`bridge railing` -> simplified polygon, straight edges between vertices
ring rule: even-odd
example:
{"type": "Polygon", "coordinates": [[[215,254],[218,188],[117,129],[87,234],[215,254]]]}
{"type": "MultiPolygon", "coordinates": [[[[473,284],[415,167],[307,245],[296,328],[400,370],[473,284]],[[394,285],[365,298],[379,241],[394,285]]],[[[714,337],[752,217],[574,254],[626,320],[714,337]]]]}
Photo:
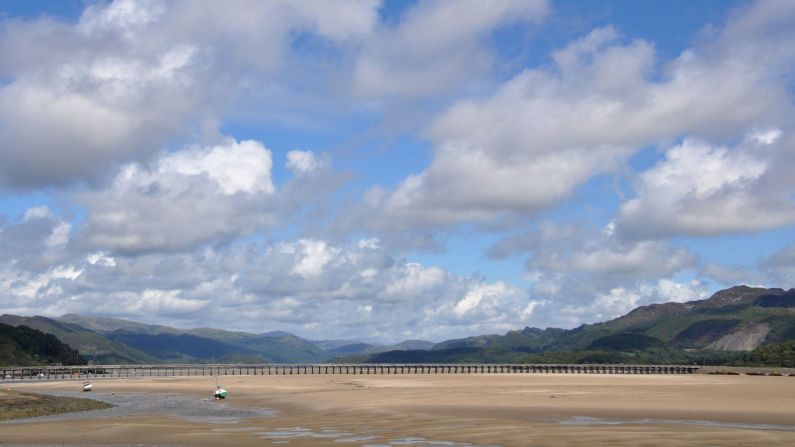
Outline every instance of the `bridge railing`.
{"type": "Polygon", "coordinates": [[[697,372],[701,367],[693,365],[638,365],[616,364],[200,364],[166,365],[101,365],[26,367],[0,367],[0,381],[35,380],[56,380],[106,378],[128,378],[202,376],[283,375],[329,374],[356,374],[360,375],[385,374],[643,374],[691,374],[697,372]]]}

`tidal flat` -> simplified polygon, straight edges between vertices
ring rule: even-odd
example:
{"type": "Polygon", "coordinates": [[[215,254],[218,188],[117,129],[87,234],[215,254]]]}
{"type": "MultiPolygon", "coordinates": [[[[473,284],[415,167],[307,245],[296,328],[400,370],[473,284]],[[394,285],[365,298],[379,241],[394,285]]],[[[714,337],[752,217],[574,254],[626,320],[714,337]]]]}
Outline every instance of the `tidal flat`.
{"type": "Polygon", "coordinates": [[[9,390],[0,390],[0,421],[13,420],[41,417],[59,414],[71,414],[75,412],[81,412],[112,408],[112,404],[106,402],[74,396],[59,396],[20,392],[9,390]]]}
{"type": "MultiPolygon", "coordinates": [[[[475,447],[490,446],[571,445],[746,445],[795,446],[795,377],[696,375],[637,375],[498,374],[494,375],[366,375],[226,376],[223,381],[231,396],[221,403],[208,399],[215,386],[205,378],[192,377],[95,380],[95,396],[117,405],[113,409],[0,423],[0,444],[25,445],[272,445],[313,446],[348,445],[365,447],[406,445],[475,447]]],[[[66,396],[76,395],[77,381],[10,384],[14,390],[66,396]]]]}

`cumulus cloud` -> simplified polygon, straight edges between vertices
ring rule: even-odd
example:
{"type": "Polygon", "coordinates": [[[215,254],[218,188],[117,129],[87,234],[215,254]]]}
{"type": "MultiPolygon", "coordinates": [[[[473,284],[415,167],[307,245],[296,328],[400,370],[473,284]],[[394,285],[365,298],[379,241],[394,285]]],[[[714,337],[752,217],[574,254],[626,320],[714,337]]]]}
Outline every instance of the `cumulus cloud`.
{"type": "Polygon", "coordinates": [[[617,231],[631,237],[663,237],[678,234],[706,236],[729,232],[757,231],[795,223],[795,203],[790,196],[794,183],[785,179],[781,182],[769,182],[768,163],[776,158],[767,151],[773,151],[775,130],[762,134],[754,134],[750,139],[758,144],[748,144],[732,150],[722,147],[715,147],[690,139],[666,151],[664,160],[641,174],[638,186],[638,196],[622,204],[616,223],[617,231]]]}
{"type": "MultiPolygon", "coordinates": [[[[643,148],[689,135],[703,138],[725,140],[741,138],[743,134],[757,128],[790,128],[793,110],[784,70],[792,68],[794,56],[791,27],[777,27],[779,32],[769,32],[762,23],[795,22],[793,7],[777,2],[778,16],[770,12],[771,6],[758,4],[725,25],[724,29],[667,63],[658,61],[652,44],[644,40],[625,40],[614,27],[599,28],[552,54],[551,66],[525,70],[506,82],[491,96],[458,101],[435,120],[426,133],[434,144],[434,156],[429,168],[408,177],[395,190],[374,189],[361,206],[375,216],[373,227],[401,232],[410,229],[451,226],[466,222],[489,223],[507,215],[533,216],[560,203],[589,178],[621,167],[630,155],[643,148]]],[[[774,134],[760,135],[764,138],[774,138],[774,134]]]]}
{"type": "MultiPolygon", "coordinates": [[[[172,175],[181,176],[207,175],[225,195],[231,195],[237,193],[274,193],[274,187],[270,177],[272,164],[271,152],[259,142],[251,140],[246,140],[239,142],[232,140],[227,140],[224,144],[210,148],[195,148],[173,153],[162,158],[158,163],[157,172],[164,176],[172,175]]],[[[127,177],[132,177],[134,173],[128,173],[127,177]]]]}
{"type": "Polygon", "coordinates": [[[546,16],[548,9],[547,0],[520,1],[504,0],[485,2],[471,0],[452,2],[423,0],[409,8],[394,26],[383,25],[373,37],[365,42],[362,52],[358,55],[354,71],[354,88],[358,94],[366,97],[413,96],[436,96],[479,78],[479,74],[489,71],[493,65],[491,53],[483,43],[484,38],[491,32],[503,26],[522,22],[537,23],[546,16]]]}
{"type": "Polygon", "coordinates": [[[24,314],[58,315],[69,312],[119,316],[147,321],[192,326],[215,324],[214,310],[219,306],[238,316],[229,328],[260,332],[271,329],[289,330],[308,337],[347,338],[381,341],[394,341],[405,338],[428,338],[437,340],[468,335],[473,331],[502,332],[522,325],[530,302],[525,291],[501,282],[491,283],[476,277],[461,277],[439,268],[393,258],[370,241],[336,245],[316,238],[275,244],[244,243],[181,254],[147,254],[132,257],[95,253],[44,269],[38,274],[18,269],[14,263],[4,262],[0,267],[0,296],[6,310],[24,314]]]}
{"type": "Polygon", "coordinates": [[[306,151],[294,150],[288,152],[286,166],[294,173],[300,175],[311,173],[315,171],[325,163],[321,160],[311,151],[306,151]]]}
{"type": "Polygon", "coordinates": [[[697,267],[699,259],[686,249],[675,247],[663,242],[651,241],[622,242],[614,238],[583,229],[576,238],[568,240],[546,240],[532,252],[526,263],[527,270],[535,273],[531,289],[539,296],[581,302],[589,302],[599,295],[608,293],[612,289],[619,288],[630,290],[644,284],[672,278],[697,267]]]}
{"type": "MultiPolygon", "coordinates": [[[[212,311],[221,305],[239,317],[227,328],[256,331],[281,328],[304,336],[390,341],[405,338],[441,339],[520,328],[525,325],[570,327],[620,315],[639,305],[705,297],[704,277],[719,281],[792,282],[791,246],[747,268],[708,262],[666,238],[767,230],[795,223],[792,78],[795,11],[790,1],[769,1],[745,5],[721,28],[704,30],[694,46],[671,60],[660,60],[651,41],[626,39],[615,27],[598,28],[553,52],[542,65],[519,72],[493,90],[497,53],[491,46],[494,34],[516,24],[532,27],[548,14],[546,1],[448,2],[419,1],[394,17],[380,17],[380,1],[362,0],[339,2],[238,0],[222,6],[212,1],[119,0],[91,4],[73,24],[48,18],[3,20],[0,29],[0,187],[29,188],[95,180],[57,195],[65,210],[76,204],[79,218],[69,219],[46,207],[29,208],[17,222],[0,219],[0,301],[5,312],[27,314],[95,313],[184,326],[218,325],[212,311]],[[274,153],[259,141],[218,138],[220,127],[233,132],[237,124],[271,120],[331,128],[334,118],[378,114],[405,103],[446,108],[425,129],[433,160],[392,187],[372,187],[352,209],[338,209],[350,196],[338,193],[346,177],[335,172],[326,153],[301,150],[274,153]],[[443,250],[444,237],[461,229],[501,233],[488,254],[491,258],[525,257],[529,288],[405,260],[415,247],[443,250]],[[627,159],[649,145],[660,149],[661,160],[632,179],[634,188],[605,228],[586,227],[557,216],[543,223],[532,219],[562,203],[596,175],[628,172],[627,159]],[[273,163],[293,173],[281,185],[273,182],[273,163]],[[312,118],[326,108],[336,117],[319,124],[312,118]]],[[[423,121],[428,111],[419,107],[413,122],[423,121]]]]}
{"type": "Polygon", "coordinates": [[[132,43],[118,42],[78,31],[82,23],[75,26],[40,21],[29,23],[12,23],[2,30],[3,38],[10,49],[0,61],[0,69],[12,80],[0,87],[0,135],[5,143],[0,156],[0,181],[7,186],[31,187],[66,183],[77,178],[94,178],[97,169],[123,160],[144,157],[150,154],[164,136],[182,132],[185,123],[205,96],[194,89],[198,81],[196,73],[200,65],[195,47],[182,44],[162,46],[141,54],[132,43]],[[28,50],[41,59],[23,59],[15,53],[28,50]],[[50,51],[68,53],[70,58],[48,54],[47,45],[54,42],[50,51]]]}
{"type": "Polygon", "coordinates": [[[132,163],[122,166],[110,185],[75,193],[71,197],[85,209],[85,218],[78,228],[72,245],[83,252],[107,252],[133,255],[142,253],[190,251],[204,245],[230,242],[238,238],[256,235],[268,237],[277,229],[297,225],[309,229],[318,214],[324,214],[329,198],[344,182],[344,178],[333,172],[325,156],[302,151],[302,162],[314,164],[311,171],[303,172],[276,188],[272,178],[272,152],[260,142],[253,140],[239,141],[229,138],[214,146],[194,146],[162,154],[149,164],[132,163]]]}
{"type": "Polygon", "coordinates": [[[378,21],[378,2],[370,0],[337,1],[332,7],[324,2],[306,1],[263,2],[240,0],[222,5],[211,1],[120,0],[88,6],[76,23],[58,22],[50,18],[4,21],[0,30],[0,73],[6,80],[0,88],[0,137],[5,143],[0,155],[0,186],[26,188],[65,184],[78,180],[97,180],[108,167],[153,156],[169,137],[189,137],[200,124],[217,120],[229,100],[278,81],[294,37],[303,32],[341,45],[357,36],[367,35],[378,21]]]}
{"type": "Polygon", "coordinates": [[[275,189],[271,177],[272,160],[270,151],[257,141],[247,140],[239,142],[231,139],[213,147],[195,147],[163,155],[151,165],[129,164],[122,167],[109,187],[80,193],[76,198],[87,210],[86,220],[81,230],[81,243],[95,249],[128,252],[159,250],[178,250],[192,247],[197,244],[222,240],[235,236],[249,234],[258,228],[265,228],[274,221],[274,207],[267,207],[275,189]]]}
{"type": "Polygon", "coordinates": [[[662,243],[647,241],[631,244],[620,244],[612,242],[601,246],[587,246],[580,250],[576,250],[562,256],[558,253],[549,252],[541,253],[532,260],[531,264],[534,269],[557,272],[581,272],[603,276],[625,276],[642,279],[646,278],[667,277],[683,269],[694,265],[696,259],[686,250],[681,248],[677,249],[662,243]]]}
{"type": "Polygon", "coordinates": [[[595,317],[595,321],[602,321],[624,315],[639,306],[664,302],[683,302],[706,298],[708,294],[697,280],[686,283],[680,283],[667,279],[662,279],[654,283],[644,283],[632,288],[619,287],[611,288],[609,291],[597,294],[594,300],[579,304],[569,304],[561,307],[561,314],[566,318],[576,321],[586,315],[595,317]]]}
{"type": "Polygon", "coordinates": [[[40,273],[54,263],[64,262],[71,255],[67,246],[72,234],[72,228],[71,224],[54,215],[47,206],[29,208],[25,213],[21,222],[4,222],[0,219],[0,262],[12,263],[25,271],[40,273]]]}
{"type": "Polygon", "coordinates": [[[688,249],[668,242],[652,240],[623,240],[610,228],[597,228],[587,225],[546,221],[520,234],[509,236],[495,243],[487,252],[493,257],[500,258],[521,255],[527,257],[525,280],[532,282],[529,291],[534,301],[527,323],[543,326],[548,325],[570,327],[586,322],[601,321],[617,317],[640,305],[671,301],[683,301],[702,298],[705,293],[705,284],[699,279],[686,281],[679,278],[695,276],[703,261],[688,249]]]}
{"type": "Polygon", "coordinates": [[[710,278],[716,282],[723,285],[730,286],[742,284],[750,285],[751,284],[763,284],[767,282],[764,274],[756,266],[736,265],[729,265],[713,261],[705,263],[699,271],[700,276],[710,278]]]}
{"type": "Polygon", "coordinates": [[[761,270],[766,273],[765,277],[769,278],[770,283],[779,285],[782,287],[792,286],[795,282],[795,244],[789,243],[761,261],[760,263],[761,270]]]}

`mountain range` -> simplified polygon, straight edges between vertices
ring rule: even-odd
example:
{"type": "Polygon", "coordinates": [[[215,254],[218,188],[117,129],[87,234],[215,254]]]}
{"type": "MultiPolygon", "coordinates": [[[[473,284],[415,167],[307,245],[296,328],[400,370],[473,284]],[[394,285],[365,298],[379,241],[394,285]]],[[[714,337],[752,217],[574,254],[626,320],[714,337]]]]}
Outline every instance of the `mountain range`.
{"type": "Polygon", "coordinates": [[[182,329],[118,319],[69,314],[57,318],[1,315],[0,322],[12,326],[25,326],[50,334],[80,352],[85,359],[102,364],[127,363],[261,362],[279,363],[344,362],[424,362],[437,363],[460,362],[618,362],[622,361],[657,362],[730,361],[742,353],[766,348],[795,339],[795,289],[760,288],[737,286],[716,293],[708,299],[683,303],[673,302],[639,307],[625,315],[609,321],[567,329],[553,328],[541,329],[528,327],[498,335],[483,335],[445,341],[436,344],[420,340],[409,340],[393,345],[384,346],[353,340],[308,340],[285,332],[247,333],[208,328],[182,329]]]}
{"type": "Polygon", "coordinates": [[[261,363],[301,363],[324,362],[341,355],[371,354],[385,351],[409,349],[430,349],[434,343],[418,340],[409,340],[393,345],[386,346],[346,340],[324,340],[310,341],[286,332],[279,331],[257,334],[209,328],[181,329],[159,325],[151,325],[127,320],[69,314],[54,318],[39,316],[26,317],[7,314],[0,316],[0,323],[17,327],[25,326],[53,336],[79,351],[84,358],[98,364],[130,364],[232,362],[261,363]]]}
{"type": "Polygon", "coordinates": [[[429,351],[390,352],[355,358],[364,362],[431,362],[437,359],[447,361],[499,362],[546,361],[571,363],[586,362],[618,362],[622,361],[655,362],[728,361],[732,356],[723,353],[746,352],[795,339],[795,289],[763,288],[736,286],[716,293],[707,299],[682,303],[672,302],[638,307],[627,314],[609,321],[585,325],[569,330],[554,328],[541,329],[528,327],[501,335],[485,335],[445,341],[437,344],[429,351]]]}

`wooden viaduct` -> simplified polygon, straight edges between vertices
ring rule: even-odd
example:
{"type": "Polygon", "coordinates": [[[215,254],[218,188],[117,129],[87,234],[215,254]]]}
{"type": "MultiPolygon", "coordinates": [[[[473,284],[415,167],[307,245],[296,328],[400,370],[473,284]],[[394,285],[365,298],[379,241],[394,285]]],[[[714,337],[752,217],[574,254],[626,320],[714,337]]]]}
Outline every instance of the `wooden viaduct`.
{"type": "Polygon", "coordinates": [[[692,374],[699,370],[700,366],[678,365],[570,364],[244,364],[202,365],[193,364],[189,365],[106,365],[27,367],[1,367],[0,381],[35,380],[53,380],[103,378],[163,377],[196,376],[285,375],[327,374],[365,375],[370,374],[536,374],[540,373],[577,374],[692,374]]]}

